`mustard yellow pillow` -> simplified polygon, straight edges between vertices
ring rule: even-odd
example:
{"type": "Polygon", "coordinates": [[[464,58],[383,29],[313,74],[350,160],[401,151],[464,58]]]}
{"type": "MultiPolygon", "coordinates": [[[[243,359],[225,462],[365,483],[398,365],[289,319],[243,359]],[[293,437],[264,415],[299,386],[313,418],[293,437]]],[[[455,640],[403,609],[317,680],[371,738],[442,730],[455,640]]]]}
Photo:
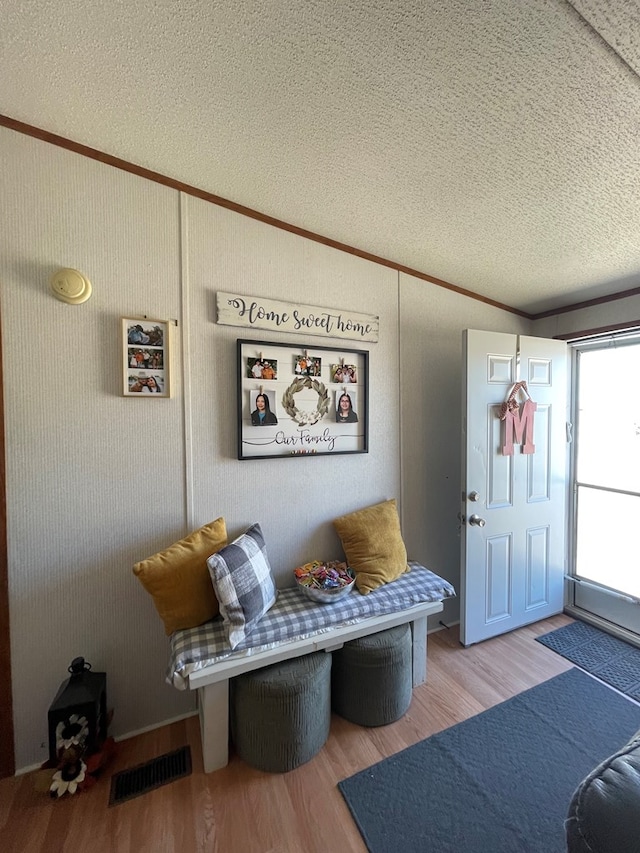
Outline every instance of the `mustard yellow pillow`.
{"type": "Polygon", "coordinates": [[[195,627],[213,618],[219,611],[218,602],[214,592],[207,564],[208,557],[227,545],[227,532],[224,518],[218,518],[162,551],[134,565],[133,571],[152,598],[168,635],[179,629],[195,627]]]}
{"type": "Polygon", "coordinates": [[[348,566],[355,571],[356,585],[359,591],[365,594],[395,579],[408,570],[406,549],[401,533],[396,501],[392,499],[334,519],[333,523],[342,542],[348,566]]]}

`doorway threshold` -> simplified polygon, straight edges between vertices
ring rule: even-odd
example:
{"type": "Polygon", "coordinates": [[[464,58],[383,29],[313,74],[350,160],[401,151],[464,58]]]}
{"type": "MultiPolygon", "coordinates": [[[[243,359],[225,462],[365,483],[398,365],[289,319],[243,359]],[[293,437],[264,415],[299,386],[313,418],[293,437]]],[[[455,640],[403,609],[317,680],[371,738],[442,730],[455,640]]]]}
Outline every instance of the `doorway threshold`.
{"type": "Polygon", "coordinates": [[[640,634],[618,625],[573,605],[565,605],[564,612],[576,619],[583,621],[600,629],[639,648],[640,648],[640,634]]]}

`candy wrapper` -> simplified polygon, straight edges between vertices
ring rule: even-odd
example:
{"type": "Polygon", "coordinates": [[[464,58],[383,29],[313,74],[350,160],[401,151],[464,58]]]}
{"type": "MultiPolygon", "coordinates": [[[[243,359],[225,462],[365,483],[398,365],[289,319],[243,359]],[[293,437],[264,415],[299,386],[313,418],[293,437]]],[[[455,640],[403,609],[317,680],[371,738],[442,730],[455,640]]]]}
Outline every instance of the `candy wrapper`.
{"type": "Polygon", "coordinates": [[[349,585],[353,582],[353,576],[349,573],[346,563],[338,561],[323,562],[318,560],[314,560],[294,569],[294,573],[299,584],[310,589],[331,590],[337,590],[349,585]]]}

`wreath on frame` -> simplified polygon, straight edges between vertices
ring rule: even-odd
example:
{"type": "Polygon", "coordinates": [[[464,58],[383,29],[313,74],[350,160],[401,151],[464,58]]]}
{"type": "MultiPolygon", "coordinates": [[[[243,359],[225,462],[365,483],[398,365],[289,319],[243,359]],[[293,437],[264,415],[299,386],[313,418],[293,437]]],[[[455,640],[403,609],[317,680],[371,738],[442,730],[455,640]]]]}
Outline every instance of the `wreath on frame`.
{"type": "Polygon", "coordinates": [[[310,426],[315,424],[327,414],[329,407],[329,395],[325,385],[320,381],[308,378],[296,378],[286,390],[283,395],[282,404],[285,411],[293,420],[301,426],[310,426]],[[301,411],[295,406],[294,396],[305,388],[313,389],[318,394],[318,401],[316,409],[310,412],[301,411]]]}

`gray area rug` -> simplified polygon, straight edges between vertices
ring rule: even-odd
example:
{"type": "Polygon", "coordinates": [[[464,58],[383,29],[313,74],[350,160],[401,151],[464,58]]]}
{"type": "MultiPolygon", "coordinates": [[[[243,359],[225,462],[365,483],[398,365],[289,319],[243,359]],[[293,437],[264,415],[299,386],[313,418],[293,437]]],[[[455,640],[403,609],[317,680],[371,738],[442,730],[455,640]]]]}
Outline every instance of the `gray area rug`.
{"type": "Polygon", "coordinates": [[[573,791],[588,772],[625,743],[640,727],[640,707],[580,670],[574,668],[499,705],[431,737],[339,783],[339,788],[371,853],[566,853],[564,821],[573,791]]]}
{"type": "Polygon", "coordinates": [[[536,638],[537,641],[569,660],[581,668],[634,699],[640,702],[640,649],[606,633],[591,625],[584,622],[577,621],[536,638]]]}

